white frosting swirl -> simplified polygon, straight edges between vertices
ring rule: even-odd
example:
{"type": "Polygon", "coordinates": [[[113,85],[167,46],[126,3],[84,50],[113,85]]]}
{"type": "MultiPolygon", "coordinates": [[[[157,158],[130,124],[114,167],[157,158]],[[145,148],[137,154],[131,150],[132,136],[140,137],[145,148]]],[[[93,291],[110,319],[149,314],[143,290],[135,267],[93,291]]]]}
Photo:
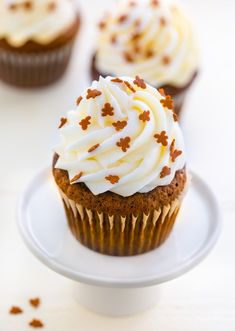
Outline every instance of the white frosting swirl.
{"type": "Polygon", "coordinates": [[[5,38],[12,47],[19,47],[23,45],[29,40],[37,42],[41,44],[45,44],[49,43],[58,37],[58,36],[72,25],[76,18],[76,11],[74,2],[70,0],[33,0],[29,1],[19,0],[0,0],[0,39],[5,38]],[[29,7],[27,9],[27,2],[29,3],[29,7]]]}
{"type": "Polygon", "coordinates": [[[67,117],[62,119],[63,125],[60,129],[61,143],[55,150],[59,157],[55,168],[67,170],[70,180],[79,174],[83,175],[73,183],[82,182],[96,195],[108,191],[113,192],[125,197],[132,195],[137,192],[148,192],[159,186],[171,184],[177,170],[182,169],[185,164],[184,144],[178,122],[174,120],[173,111],[163,106],[164,97],[154,88],[147,84],[145,89],[133,84],[133,79],[121,76],[121,80],[129,82],[136,92],[131,91],[126,84],[112,81],[113,77],[101,78],[93,82],[90,90],[97,90],[102,93],[94,98],[87,99],[87,91],[83,93],[82,100],[75,110],[68,112],[67,117]],[[164,131],[168,138],[166,146],[158,142],[155,135],[164,131]],[[170,144],[175,140],[173,150],[179,150],[183,152],[172,162],[170,144]],[[129,145],[125,152],[118,144],[120,140],[128,137],[129,145]],[[123,122],[127,125],[118,131],[112,123],[123,122]],[[103,109],[107,102],[111,108],[111,112],[105,117],[103,109]],[[88,118],[90,123],[82,129],[81,121],[88,118]],[[108,180],[109,176],[118,177],[118,182],[112,183],[108,180]],[[165,166],[171,173],[163,177],[162,172],[165,166]],[[149,120],[144,121],[142,116],[145,111],[149,120]],[[97,148],[89,152],[90,148],[98,144],[97,148]]]}
{"type": "Polygon", "coordinates": [[[183,87],[191,80],[198,68],[198,49],[193,30],[190,22],[181,7],[172,0],[159,0],[159,5],[153,5],[151,0],[135,0],[136,5],[130,6],[130,0],[124,0],[106,17],[100,30],[96,60],[96,67],[102,74],[109,74],[117,76],[122,75],[126,75],[132,77],[138,74],[153,86],[158,87],[168,84],[177,87],[183,87]],[[130,60],[125,60],[127,55],[130,60]]]}

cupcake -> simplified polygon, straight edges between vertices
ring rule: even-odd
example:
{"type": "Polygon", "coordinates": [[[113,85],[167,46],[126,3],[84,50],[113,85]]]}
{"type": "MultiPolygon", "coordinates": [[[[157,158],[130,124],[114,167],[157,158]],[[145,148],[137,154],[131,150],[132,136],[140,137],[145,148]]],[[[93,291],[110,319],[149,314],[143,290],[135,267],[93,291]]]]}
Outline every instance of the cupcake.
{"type": "Polygon", "coordinates": [[[61,138],[61,142],[55,149],[53,164],[53,174],[64,204],[69,226],[75,237],[84,245],[95,251],[109,255],[128,256],[147,252],[159,246],[166,240],[172,229],[182,201],[186,185],[185,153],[182,135],[177,120],[177,116],[173,111],[173,99],[168,95],[163,95],[140,78],[116,77],[108,77],[93,82],[91,87],[86,90],[77,100],[77,107],[60,120],[59,131],[61,138]]]}
{"type": "Polygon", "coordinates": [[[75,38],[79,29],[80,24],[80,20],[73,1],[69,0],[32,0],[30,1],[16,0],[10,1],[0,1],[0,79],[5,82],[16,86],[25,87],[34,87],[47,85],[59,79],[65,71],[69,61],[75,38]]]}
{"type": "Polygon", "coordinates": [[[156,88],[163,88],[165,92],[173,97],[175,102],[175,112],[179,115],[186,93],[197,75],[198,69],[198,51],[194,33],[190,22],[181,7],[173,1],[167,0],[141,0],[129,1],[125,0],[120,2],[109,15],[107,15],[99,25],[100,30],[97,49],[93,58],[91,71],[93,79],[98,79],[99,75],[105,76],[110,75],[118,76],[123,75],[134,77],[139,74],[143,79],[156,88]]]}

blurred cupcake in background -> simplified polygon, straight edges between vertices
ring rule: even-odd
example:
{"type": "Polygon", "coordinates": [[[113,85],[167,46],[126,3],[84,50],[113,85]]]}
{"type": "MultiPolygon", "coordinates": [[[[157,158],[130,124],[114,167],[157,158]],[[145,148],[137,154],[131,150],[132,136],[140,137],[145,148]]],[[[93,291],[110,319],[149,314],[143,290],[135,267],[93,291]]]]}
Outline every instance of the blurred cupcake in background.
{"type": "Polygon", "coordinates": [[[0,79],[10,84],[23,87],[34,87],[47,85],[54,82],[62,76],[68,65],[75,38],[78,32],[80,24],[80,18],[73,1],[69,0],[31,0],[27,1],[21,0],[0,0],[0,79]]]}
{"type": "Polygon", "coordinates": [[[164,96],[155,88],[149,85],[140,77],[133,78],[125,77],[100,77],[99,81],[94,81],[91,86],[77,99],[77,107],[60,120],[59,131],[61,140],[53,160],[53,174],[64,204],[69,226],[75,237],[84,245],[98,252],[111,255],[128,256],[147,252],[163,244],[171,232],[181,205],[186,186],[187,178],[185,163],[186,163],[183,138],[176,115],[173,111],[173,102],[170,96],[164,96]]]}
{"type": "Polygon", "coordinates": [[[125,75],[134,77],[139,75],[154,87],[159,88],[163,88],[167,94],[173,96],[175,103],[175,112],[179,114],[185,97],[186,93],[197,75],[199,62],[197,44],[192,26],[188,18],[179,4],[170,0],[124,0],[117,4],[113,11],[102,20],[99,25],[100,30],[98,43],[95,55],[92,64],[92,79],[98,79],[99,75],[125,75]]]}

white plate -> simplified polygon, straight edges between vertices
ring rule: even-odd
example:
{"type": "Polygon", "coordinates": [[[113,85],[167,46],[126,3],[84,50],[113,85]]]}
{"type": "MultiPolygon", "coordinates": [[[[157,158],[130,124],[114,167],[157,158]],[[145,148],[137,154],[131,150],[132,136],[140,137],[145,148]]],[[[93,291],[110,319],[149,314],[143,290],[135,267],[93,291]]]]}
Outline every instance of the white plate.
{"type": "Polygon", "coordinates": [[[91,251],[80,244],[72,235],[67,225],[62,203],[49,168],[38,173],[26,189],[20,201],[18,212],[19,226],[23,237],[30,250],[45,264],[55,271],[74,280],[89,284],[113,287],[143,287],[162,283],[177,277],[196,266],[209,252],[217,240],[220,230],[221,220],[218,205],[214,196],[210,189],[199,176],[192,172],[192,180],[174,229],[168,240],[159,248],[149,253],[133,257],[110,257],[91,251]]]}

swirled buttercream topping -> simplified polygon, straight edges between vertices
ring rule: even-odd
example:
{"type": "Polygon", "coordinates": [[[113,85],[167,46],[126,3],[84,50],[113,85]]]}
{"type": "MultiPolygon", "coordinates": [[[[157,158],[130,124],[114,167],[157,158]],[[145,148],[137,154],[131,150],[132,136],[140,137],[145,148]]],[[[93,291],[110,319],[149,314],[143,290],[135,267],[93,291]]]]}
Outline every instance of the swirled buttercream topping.
{"type": "Polygon", "coordinates": [[[123,0],[114,9],[100,24],[100,30],[95,64],[98,71],[104,74],[118,75],[126,75],[132,77],[139,73],[146,81],[156,87],[167,85],[172,85],[176,87],[183,87],[191,80],[198,68],[198,51],[194,33],[190,22],[181,7],[171,0],[137,0],[133,1],[123,0]]]}
{"type": "Polygon", "coordinates": [[[137,192],[146,193],[159,186],[170,184],[175,175],[176,171],[182,169],[185,164],[184,144],[180,128],[173,110],[173,101],[170,96],[165,96],[162,90],[160,92],[146,83],[139,76],[134,79],[126,77],[108,77],[104,78],[100,77],[99,81],[94,81],[91,87],[84,92],[78,99],[76,109],[68,112],[67,117],[62,117],[59,126],[61,143],[55,150],[59,157],[55,168],[67,170],[71,184],[82,182],[96,195],[108,191],[113,192],[125,197],[132,195],[137,192]]]}
{"type": "Polygon", "coordinates": [[[74,1],[68,0],[33,0],[29,1],[21,0],[0,0],[0,39],[6,39],[11,46],[18,47],[23,45],[28,41],[34,41],[43,44],[49,43],[58,37],[58,36],[72,25],[76,18],[76,11],[74,1]]]}

